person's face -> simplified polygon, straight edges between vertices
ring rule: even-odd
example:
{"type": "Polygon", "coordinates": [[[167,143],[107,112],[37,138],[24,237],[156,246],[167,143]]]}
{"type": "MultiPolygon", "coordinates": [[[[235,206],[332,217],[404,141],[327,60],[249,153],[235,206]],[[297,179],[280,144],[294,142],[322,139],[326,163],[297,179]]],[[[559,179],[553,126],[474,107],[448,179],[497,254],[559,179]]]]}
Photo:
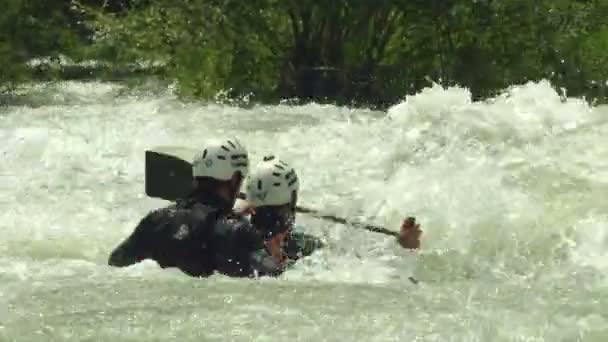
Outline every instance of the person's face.
{"type": "Polygon", "coordinates": [[[255,208],[255,212],[252,216],[251,221],[254,226],[264,232],[268,237],[273,236],[279,233],[288,233],[292,229],[295,222],[295,206],[289,205],[275,206],[264,206],[255,208]]]}
{"type": "Polygon", "coordinates": [[[240,173],[235,173],[232,178],[228,181],[220,188],[220,195],[230,202],[233,207],[238,197],[243,180],[243,178],[240,173]]]}

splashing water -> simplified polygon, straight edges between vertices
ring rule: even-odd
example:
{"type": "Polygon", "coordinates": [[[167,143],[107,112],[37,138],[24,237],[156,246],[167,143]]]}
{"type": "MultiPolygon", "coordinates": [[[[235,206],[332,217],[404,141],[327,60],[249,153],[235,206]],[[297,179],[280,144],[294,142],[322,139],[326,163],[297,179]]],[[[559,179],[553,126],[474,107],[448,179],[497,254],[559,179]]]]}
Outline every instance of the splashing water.
{"type": "Polygon", "coordinates": [[[431,87],[383,113],[326,106],[255,106],[247,110],[220,105],[184,104],[168,94],[132,94],[115,84],[67,83],[37,86],[25,91],[23,104],[0,108],[0,231],[0,339],[8,341],[158,340],[251,341],[521,341],[605,341],[608,337],[608,153],[608,110],[604,107],[590,108],[581,100],[561,98],[545,81],[517,87],[490,101],[473,103],[467,89],[431,87]],[[335,214],[370,221],[397,230],[403,216],[415,215],[425,231],[422,250],[417,255],[399,249],[391,238],[301,216],[297,220],[304,229],[326,240],[329,245],[279,279],[240,280],[217,276],[202,280],[189,278],[174,270],[161,270],[150,261],[123,270],[106,266],[108,254],[147,211],[166,203],[143,196],[144,150],[159,145],[201,146],[209,137],[234,134],[246,143],[254,160],[276,152],[295,166],[302,180],[301,204],[335,214]],[[421,282],[415,286],[406,279],[413,274],[421,282]]]}

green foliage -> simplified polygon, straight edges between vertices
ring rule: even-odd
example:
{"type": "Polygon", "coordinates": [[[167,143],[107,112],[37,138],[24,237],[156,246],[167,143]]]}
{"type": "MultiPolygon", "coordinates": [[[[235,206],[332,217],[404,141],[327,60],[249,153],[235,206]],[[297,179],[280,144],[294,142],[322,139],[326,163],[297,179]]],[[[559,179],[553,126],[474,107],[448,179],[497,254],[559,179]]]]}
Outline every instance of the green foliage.
{"type": "Polygon", "coordinates": [[[270,37],[276,33],[271,30],[263,31],[272,21],[272,12],[251,12],[250,4],[239,1],[229,1],[217,2],[201,0],[182,1],[158,0],[143,8],[118,15],[105,13],[90,7],[85,10],[92,16],[88,22],[98,34],[94,48],[98,56],[117,62],[131,62],[136,60],[159,61],[166,63],[166,75],[177,80],[179,93],[187,97],[213,97],[218,91],[233,89],[235,94],[253,92],[260,94],[270,94],[278,79],[278,64],[281,60],[275,56],[277,44],[268,44],[269,39],[275,41],[280,37],[270,37]]]}
{"type": "Polygon", "coordinates": [[[69,1],[62,1],[6,0],[0,6],[0,60],[3,66],[0,76],[0,84],[6,85],[26,80],[32,77],[31,70],[25,67],[24,63],[33,58],[40,57],[56,57],[60,54],[67,53],[77,56],[76,50],[82,43],[82,36],[83,32],[79,30],[77,17],[71,15],[69,1]]]}
{"type": "Polygon", "coordinates": [[[556,87],[566,88],[569,95],[605,100],[608,75],[608,58],[605,52],[608,47],[608,2],[596,0],[466,0],[247,0],[93,0],[44,2],[32,0],[7,0],[0,15],[0,61],[9,66],[0,73],[0,82],[24,80],[28,77],[22,62],[35,56],[65,54],[72,57],[105,60],[115,67],[139,61],[164,63],[162,77],[168,81],[176,81],[178,91],[185,98],[212,98],[222,90],[235,97],[252,94],[263,102],[289,97],[310,100],[385,106],[427,85],[429,79],[447,85],[457,84],[468,87],[476,97],[488,97],[510,85],[543,78],[550,79],[556,87]]]}

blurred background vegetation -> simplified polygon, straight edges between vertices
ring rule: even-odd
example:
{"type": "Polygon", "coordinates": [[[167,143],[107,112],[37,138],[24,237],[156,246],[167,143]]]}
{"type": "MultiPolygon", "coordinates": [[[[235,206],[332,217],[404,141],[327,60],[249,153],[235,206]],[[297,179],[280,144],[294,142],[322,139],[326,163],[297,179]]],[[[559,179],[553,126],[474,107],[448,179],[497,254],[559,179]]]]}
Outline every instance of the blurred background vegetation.
{"type": "Polygon", "coordinates": [[[590,101],[606,102],[608,74],[608,1],[590,0],[264,0],[3,0],[0,6],[0,87],[5,91],[26,82],[68,79],[129,80],[144,76],[175,85],[178,94],[185,99],[213,99],[220,91],[234,98],[248,96],[255,101],[269,103],[292,98],[345,105],[386,107],[434,82],[444,85],[459,85],[469,88],[476,99],[492,96],[511,85],[544,78],[569,96],[585,97],[590,101]]]}

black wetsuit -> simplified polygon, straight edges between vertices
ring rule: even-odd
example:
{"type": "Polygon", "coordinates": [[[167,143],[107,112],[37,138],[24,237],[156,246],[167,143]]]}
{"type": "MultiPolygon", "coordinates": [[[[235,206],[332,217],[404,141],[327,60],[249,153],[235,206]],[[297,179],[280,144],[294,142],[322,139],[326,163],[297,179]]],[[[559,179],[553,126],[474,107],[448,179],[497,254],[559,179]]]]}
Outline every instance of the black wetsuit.
{"type": "Polygon", "coordinates": [[[155,260],[161,268],[175,267],[192,276],[199,277],[207,277],[216,272],[235,277],[276,276],[282,273],[283,269],[265,249],[262,236],[246,219],[232,214],[231,207],[218,204],[220,201],[207,198],[191,198],[185,200],[181,200],[170,206],[152,211],[141,220],[132,234],[111,253],[108,261],[109,265],[121,267],[132,265],[146,259],[155,260]]]}
{"type": "Polygon", "coordinates": [[[318,250],[324,248],[325,244],[322,240],[317,237],[305,233],[297,232],[293,232],[286,236],[286,240],[283,246],[283,251],[286,256],[291,260],[296,261],[300,259],[311,255],[318,250]]]}

